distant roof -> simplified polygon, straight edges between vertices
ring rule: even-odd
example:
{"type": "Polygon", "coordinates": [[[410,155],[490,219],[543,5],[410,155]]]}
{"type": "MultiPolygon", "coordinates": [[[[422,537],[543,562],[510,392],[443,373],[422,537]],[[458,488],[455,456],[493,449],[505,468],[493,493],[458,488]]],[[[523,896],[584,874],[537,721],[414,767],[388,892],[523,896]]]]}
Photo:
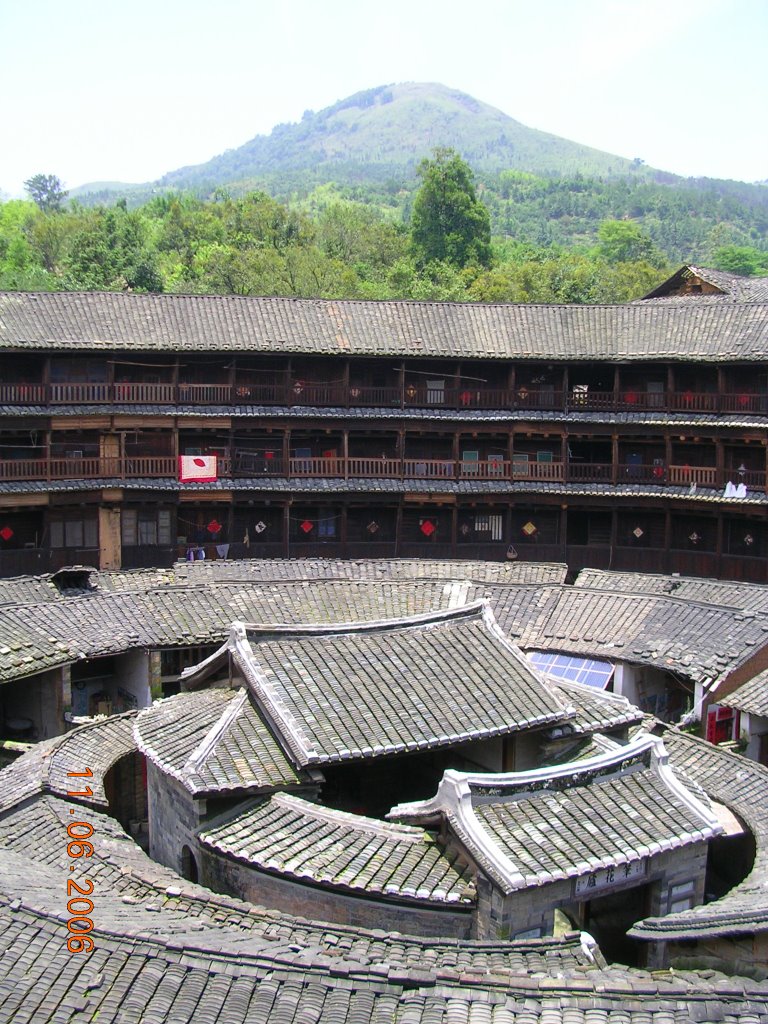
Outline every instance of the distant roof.
{"type": "Polygon", "coordinates": [[[202,827],[199,839],[204,846],[257,868],[293,878],[299,882],[383,897],[453,905],[457,910],[463,903],[470,910],[474,900],[469,890],[472,874],[466,863],[458,865],[456,855],[448,856],[433,837],[420,828],[386,822],[321,806],[292,795],[279,794],[249,807],[240,808],[236,816],[202,827]]]}
{"type": "Polygon", "coordinates": [[[610,660],[653,665],[699,683],[706,689],[715,689],[728,673],[768,643],[768,616],[734,608],[702,603],[668,594],[630,592],[567,586],[546,586],[538,588],[510,588],[494,593],[493,607],[500,624],[510,637],[525,650],[556,651],[610,660]]]}
{"type": "Polygon", "coordinates": [[[457,608],[386,621],[316,626],[254,627],[235,622],[226,644],[212,657],[182,675],[186,686],[196,685],[229,656],[241,671],[252,698],[296,765],[302,767],[424,750],[566,721],[573,713],[500,630],[486,601],[457,608]]]}
{"type": "Polygon", "coordinates": [[[721,699],[719,703],[757,717],[768,717],[768,668],[755,676],[728,696],[721,699]]]}
{"type": "Polygon", "coordinates": [[[667,850],[710,838],[722,831],[715,817],[671,771],[661,739],[642,735],[628,744],[575,763],[517,773],[472,775],[447,770],[434,799],[399,805],[390,812],[391,819],[427,823],[443,816],[474,860],[507,892],[590,873],[604,867],[625,865],[667,850]]]}
{"type": "Polygon", "coordinates": [[[598,690],[590,686],[551,677],[553,689],[560,694],[562,701],[576,708],[576,716],[567,723],[567,729],[576,732],[593,733],[597,731],[611,731],[643,720],[643,712],[623,696],[606,691],[598,690]]]}
{"type": "Polygon", "coordinates": [[[707,301],[712,299],[737,303],[761,303],[768,302],[768,277],[750,277],[730,272],[685,265],[673,275],[639,301],[670,298],[688,297],[697,302],[704,296],[707,301]]]}
{"type": "Polygon", "coordinates": [[[768,612],[768,586],[762,584],[669,574],[610,571],[588,568],[579,572],[574,584],[576,588],[674,597],[689,601],[709,604],[750,612],[768,612]]]}
{"type": "MultiPolygon", "coordinates": [[[[562,563],[512,561],[502,562],[417,558],[351,559],[317,558],[251,558],[238,560],[178,561],[169,567],[142,569],[105,570],[90,568],[88,586],[83,588],[81,596],[98,593],[147,592],[154,589],[176,587],[202,587],[219,583],[275,583],[302,581],[348,580],[355,581],[439,581],[466,580],[478,583],[493,583],[513,585],[565,581],[568,567],[562,563]]],[[[0,604],[27,604],[71,598],[73,593],[63,594],[54,581],[54,573],[0,579],[0,604]]]]}
{"type": "Polygon", "coordinates": [[[636,361],[690,359],[702,361],[763,360],[768,342],[766,306],[702,301],[694,310],[685,302],[642,302],[611,306],[457,303],[266,298],[216,295],[160,295],[101,292],[5,293],[0,293],[0,351],[108,352],[112,351],[223,352],[414,357],[636,361]]]}
{"type": "Polygon", "coordinates": [[[720,898],[702,906],[657,918],[648,918],[632,927],[630,934],[659,941],[694,938],[710,935],[749,934],[768,931],[768,772],[764,766],[741,755],[735,755],[700,738],[682,732],[673,727],[663,727],[663,739],[673,765],[702,786],[711,798],[723,804],[745,821],[756,839],[756,854],[749,874],[720,898]]]}
{"type": "Polygon", "coordinates": [[[137,748],[164,772],[174,777],[194,794],[224,792],[230,790],[267,790],[281,786],[298,785],[303,779],[287,759],[243,689],[213,688],[194,693],[185,693],[157,702],[140,713],[135,721],[134,735],[137,748]]]}

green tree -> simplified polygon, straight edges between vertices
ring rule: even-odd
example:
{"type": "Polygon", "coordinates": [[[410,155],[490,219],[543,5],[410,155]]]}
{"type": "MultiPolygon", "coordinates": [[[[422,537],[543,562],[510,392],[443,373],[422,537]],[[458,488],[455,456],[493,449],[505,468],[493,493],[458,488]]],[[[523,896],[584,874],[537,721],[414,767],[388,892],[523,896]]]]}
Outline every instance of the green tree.
{"type": "Polygon", "coordinates": [[[441,147],[434,150],[434,158],[423,160],[416,170],[422,182],[414,201],[411,222],[411,243],[418,266],[424,266],[435,261],[449,264],[460,269],[473,264],[482,267],[488,267],[491,261],[490,220],[488,210],[477,197],[471,169],[455,151],[441,147]]]}
{"type": "Polygon", "coordinates": [[[650,237],[635,222],[620,220],[606,220],[601,223],[598,230],[599,245],[598,252],[607,262],[612,264],[621,262],[642,261],[659,264],[665,261],[654,245],[650,237]]]}
{"type": "Polygon", "coordinates": [[[748,276],[759,276],[768,275],[768,253],[750,246],[728,245],[716,249],[713,255],[714,266],[718,269],[748,276]]]}
{"type": "Polygon", "coordinates": [[[25,189],[38,207],[44,212],[57,212],[62,209],[62,205],[68,194],[58,177],[54,175],[37,174],[24,182],[25,189]]]}

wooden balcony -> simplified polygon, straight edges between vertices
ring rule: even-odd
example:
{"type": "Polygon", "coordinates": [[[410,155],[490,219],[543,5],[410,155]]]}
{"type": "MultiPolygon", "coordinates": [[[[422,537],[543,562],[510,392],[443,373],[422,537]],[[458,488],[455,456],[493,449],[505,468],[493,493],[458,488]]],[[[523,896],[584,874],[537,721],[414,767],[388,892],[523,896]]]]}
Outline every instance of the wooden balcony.
{"type": "MultiPolygon", "coordinates": [[[[290,457],[286,468],[281,458],[268,459],[219,456],[217,460],[217,478],[250,480],[264,476],[285,479],[365,479],[466,481],[520,481],[595,484],[697,486],[721,491],[728,482],[745,484],[750,491],[766,491],[766,471],[750,470],[741,474],[733,470],[684,465],[669,466],[551,461],[547,462],[507,460],[470,461],[449,459],[358,457],[290,457]]],[[[178,459],[174,456],[142,456],[108,457],[93,456],[76,458],[0,459],[0,481],[44,481],[112,479],[178,479],[178,459]]]]}
{"type": "Polygon", "coordinates": [[[290,380],[270,383],[223,383],[59,382],[49,383],[0,382],[0,405],[90,405],[94,404],[227,406],[260,405],[277,407],[442,409],[451,410],[498,410],[580,412],[639,412],[707,414],[768,415],[768,395],[740,391],[724,393],[681,391],[650,393],[640,390],[624,389],[617,392],[578,391],[520,385],[513,389],[468,386],[440,388],[421,383],[402,386],[382,386],[290,380]]]}

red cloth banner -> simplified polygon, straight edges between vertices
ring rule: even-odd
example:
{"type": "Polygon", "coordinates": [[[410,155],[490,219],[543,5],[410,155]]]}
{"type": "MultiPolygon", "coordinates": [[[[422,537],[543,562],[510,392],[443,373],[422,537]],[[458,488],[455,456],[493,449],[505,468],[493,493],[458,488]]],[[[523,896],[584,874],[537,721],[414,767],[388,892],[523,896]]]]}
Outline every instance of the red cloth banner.
{"type": "Polygon", "coordinates": [[[217,457],[213,455],[200,456],[182,455],[179,459],[179,482],[211,482],[217,480],[217,457]]]}

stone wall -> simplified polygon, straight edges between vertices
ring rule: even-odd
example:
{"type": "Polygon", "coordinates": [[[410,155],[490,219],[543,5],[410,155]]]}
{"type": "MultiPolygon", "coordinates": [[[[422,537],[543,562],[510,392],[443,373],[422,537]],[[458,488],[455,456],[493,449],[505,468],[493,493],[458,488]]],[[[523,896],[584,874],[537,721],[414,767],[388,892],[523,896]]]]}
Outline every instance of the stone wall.
{"type": "Polygon", "coordinates": [[[262,872],[203,847],[198,847],[201,869],[200,882],[215,891],[238,897],[294,915],[341,924],[421,935],[466,938],[471,934],[472,904],[464,911],[457,911],[415,907],[377,899],[360,898],[294,882],[262,872]]]}
{"type": "Polygon", "coordinates": [[[692,907],[703,902],[706,870],[707,842],[700,842],[655,855],[649,861],[645,875],[625,884],[597,890],[592,894],[575,894],[576,877],[538,886],[533,886],[506,895],[486,876],[480,874],[477,881],[478,903],[474,937],[481,939],[510,939],[532,935],[549,935],[553,933],[555,909],[563,911],[580,927],[583,917],[583,906],[590,898],[642,886],[648,886],[648,907],[645,916],[660,916],[670,912],[674,903],[689,900],[692,907]]]}
{"type": "Polygon", "coordinates": [[[149,856],[179,873],[183,873],[182,852],[185,845],[192,850],[199,863],[197,838],[195,832],[205,811],[205,801],[195,801],[190,793],[172,777],[163,774],[151,761],[147,760],[147,784],[149,835],[149,856]]]}
{"type": "Polygon", "coordinates": [[[728,936],[706,937],[666,944],[666,951],[661,950],[660,959],[671,967],[681,970],[717,970],[729,974],[753,978],[763,981],[768,979],[768,934],[763,932],[755,934],[745,934],[728,936]]]}

